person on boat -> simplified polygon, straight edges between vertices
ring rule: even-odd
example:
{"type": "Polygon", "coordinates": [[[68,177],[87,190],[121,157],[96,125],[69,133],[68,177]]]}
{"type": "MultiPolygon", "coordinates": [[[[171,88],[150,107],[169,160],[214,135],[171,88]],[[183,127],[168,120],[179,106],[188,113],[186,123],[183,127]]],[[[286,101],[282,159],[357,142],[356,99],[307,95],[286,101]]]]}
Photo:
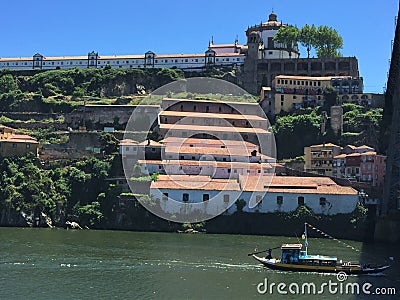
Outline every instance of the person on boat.
{"type": "Polygon", "coordinates": [[[272,259],[272,250],[270,249],[267,250],[267,254],[266,258],[268,259],[272,259]]]}

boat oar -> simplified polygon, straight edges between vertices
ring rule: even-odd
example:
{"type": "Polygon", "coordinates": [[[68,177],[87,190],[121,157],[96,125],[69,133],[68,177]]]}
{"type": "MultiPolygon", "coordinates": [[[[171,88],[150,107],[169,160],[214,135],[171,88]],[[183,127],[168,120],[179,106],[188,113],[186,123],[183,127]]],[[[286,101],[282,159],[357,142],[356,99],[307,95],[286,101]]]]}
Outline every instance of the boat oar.
{"type": "Polygon", "coordinates": [[[275,248],[268,249],[261,251],[250,253],[249,252],[248,256],[252,256],[253,255],[262,253],[274,250],[275,249],[277,249],[281,247],[279,246],[277,247],[273,247],[275,248]]]}

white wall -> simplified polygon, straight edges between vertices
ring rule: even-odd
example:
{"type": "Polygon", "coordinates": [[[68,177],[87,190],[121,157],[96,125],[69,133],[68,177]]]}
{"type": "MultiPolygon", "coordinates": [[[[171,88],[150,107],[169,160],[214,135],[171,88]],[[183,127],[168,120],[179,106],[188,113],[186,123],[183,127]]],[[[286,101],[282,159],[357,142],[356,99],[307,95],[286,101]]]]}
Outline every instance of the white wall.
{"type": "Polygon", "coordinates": [[[155,189],[151,189],[150,192],[152,198],[159,202],[162,210],[167,213],[173,214],[177,214],[182,213],[180,205],[176,205],[175,201],[182,202],[183,193],[189,193],[189,199],[188,203],[194,204],[199,202],[199,207],[191,207],[193,210],[184,212],[189,214],[197,210],[202,209],[203,213],[207,214],[212,215],[217,211],[223,212],[231,205],[235,206],[234,203],[241,193],[237,191],[213,191],[191,190],[179,190],[165,189],[161,190],[155,189]],[[203,205],[203,194],[208,193],[210,201],[203,205]],[[163,193],[168,193],[168,200],[163,200],[163,193]],[[229,202],[224,202],[224,195],[229,195],[229,202]]]}
{"type": "MultiPolygon", "coordinates": [[[[358,200],[358,195],[340,195],[318,194],[277,193],[268,193],[264,194],[260,192],[242,192],[239,196],[238,192],[232,192],[236,199],[241,199],[245,200],[246,204],[243,211],[252,213],[257,212],[262,213],[285,212],[290,212],[296,210],[298,206],[298,197],[303,196],[305,201],[305,205],[312,209],[314,213],[319,214],[333,215],[341,213],[352,213],[356,207],[358,200]],[[251,199],[256,200],[256,196],[261,196],[262,202],[253,208],[249,209],[249,200],[251,199]],[[321,207],[320,203],[320,197],[326,197],[326,205],[321,207]],[[277,205],[277,196],[283,196],[283,201],[282,205],[277,205]]],[[[197,190],[151,189],[151,196],[155,199],[162,199],[162,195],[164,192],[168,193],[170,198],[181,201],[183,193],[189,193],[189,202],[201,202],[204,193],[210,194],[210,199],[216,195],[220,195],[226,193],[230,194],[230,191],[224,191],[220,192],[216,191],[197,190]]],[[[226,212],[228,214],[232,214],[236,212],[236,205],[232,205],[226,212]]],[[[161,201],[162,206],[167,207],[168,206],[165,202],[161,201]]]]}
{"type": "MultiPolygon", "coordinates": [[[[155,56],[154,65],[147,65],[146,68],[169,68],[176,67],[180,69],[195,70],[204,67],[205,63],[205,56],[186,56],[181,55],[173,56],[169,56],[165,58],[161,56],[159,57],[155,56]]],[[[144,58],[131,58],[127,57],[103,58],[99,57],[97,61],[97,66],[93,67],[101,68],[107,65],[111,65],[114,68],[144,68],[144,58]]],[[[55,69],[58,67],[61,69],[70,69],[75,67],[80,68],[87,68],[88,64],[88,59],[69,59],[66,56],[65,60],[52,60],[50,56],[48,59],[44,59],[42,65],[42,69],[55,69]]],[[[0,61],[0,69],[27,70],[32,69],[33,58],[28,60],[20,60],[19,58],[15,58],[15,60],[0,61]]],[[[239,54],[232,56],[217,56],[215,59],[215,65],[230,65],[234,64],[241,65],[244,63],[245,57],[239,54]]]]}

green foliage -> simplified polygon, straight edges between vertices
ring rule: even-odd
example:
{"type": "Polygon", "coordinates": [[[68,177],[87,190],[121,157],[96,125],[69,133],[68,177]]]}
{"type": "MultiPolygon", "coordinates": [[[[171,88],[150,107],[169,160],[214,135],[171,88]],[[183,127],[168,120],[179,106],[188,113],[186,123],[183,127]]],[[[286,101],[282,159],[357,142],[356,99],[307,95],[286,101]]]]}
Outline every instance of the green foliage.
{"type": "Polygon", "coordinates": [[[358,203],[355,209],[351,215],[351,219],[350,221],[352,225],[365,222],[366,218],[367,218],[368,210],[367,208],[362,205],[364,204],[358,203]]]}
{"type": "Polygon", "coordinates": [[[119,141],[114,135],[114,134],[107,132],[103,132],[100,137],[99,140],[101,144],[101,150],[104,151],[105,154],[109,155],[113,153],[116,153],[118,149],[119,141]]]}
{"type": "Polygon", "coordinates": [[[237,210],[238,213],[243,212],[243,208],[245,207],[246,203],[246,201],[242,199],[238,199],[235,203],[237,210]]]}
{"type": "Polygon", "coordinates": [[[290,25],[286,26],[283,26],[279,29],[273,39],[279,43],[283,44],[289,53],[290,58],[292,53],[293,52],[297,42],[299,39],[299,31],[297,27],[295,26],[290,25]]]}
{"type": "Polygon", "coordinates": [[[159,173],[153,173],[153,174],[146,176],[142,176],[138,177],[134,176],[130,178],[131,181],[136,182],[147,182],[156,181],[158,178],[159,173]]]}
{"type": "Polygon", "coordinates": [[[317,33],[315,39],[315,45],[317,49],[317,53],[318,57],[323,58],[339,57],[343,55],[338,51],[343,47],[343,40],[336,30],[330,27],[326,26],[318,26],[317,33]]]}
{"type": "Polygon", "coordinates": [[[316,41],[317,29],[314,24],[311,26],[307,24],[304,27],[299,30],[299,34],[298,39],[302,46],[306,47],[308,55],[308,59],[310,56],[311,47],[313,47],[316,45],[316,41]]]}
{"type": "Polygon", "coordinates": [[[38,209],[48,214],[54,213],[57,203],[64,203],[66,199],[65,195],[60,192],[55,181],[48,172],[43,172],[39,168],[37,158],[33,155],[29,155],[25,157],[3,159],[0,163],[0,207],[12,209],[16,211],[26,211],[24,212],[34,211],[38,209]]]}
{"type": "MultiPolygon", "coordinates": [[[[276,117],[275,121],[272,128],[275,135],[276,144],[278,153],[278,159],[293,158],[304,154],[304,147],[315,144],[319,144],[324,141],[342,145],[351,144],[358,145],[367,144],[376,147],[377,143],[377,132],[379,132],[379,125],[382,119],[383,109],[379,108],[371,108],[349,103],[342,104],[343,110],[343,131],[336,135],[331,131],[329,120],[326,125],[326,134],[322,136],[320,128],[323,112],[325,111],[329,112],[329,107],[318,107],[313,109],[309,108],[296,110],[290,114],[282,114],[276,117]]],[[[335,97],[334,91],[332,94],[332,100],[327,100],[333,104],[335,97]]]]}
{"type": "Polygon", "coordinates": [[[81,222],[86,223],[87,223],[92,226],[99,223],[104,217],[104,216],[100,209],[100,203],[96,201],[95,201],[91,203],[83,206],[77,207],[77,211],[78,215],[80,218],[81,222]]]}
{"type": "Polygon", "coordinates": [[[327,86],[326,88],[325,86],[323,93],[325,101],[324,106],[329,109],[330,109],[330,107],[335,105],[337,104],[337,100],[338,94],[337,90],[331,86],[327,86]]]}
{"type": "Polygon", "coordinates": [[[301,219],[314,218],[315,216],[315,215],[311,208],[310,208],[305,205],[302,205],[297,207],[297,209],[291,213],[291,217],[294,218],[301,219]]]}
{"type": "Polygon", "coordinates": [[[273,131],[275,134],[276,143],[279,156],[278,157],[279,159],[286,158],[295,157],[303,154],[304,148],[319,141],[320,137],[319,133],[320,131],[320,117],[314,109],[311,113],[307,113],[296,115],[277,116],[275,124],[273,126],[273,131]]]}
{"type": "Polygon", "coordinates": [[[8,93],[16,91],[20,91],[19,90],[17,83],[15,81],[14,77],[10,74],[6,74],[0,77],[0,94],[4,93],[8,93]]]}
{"type": "Polygon", "coordinates": [[[75,87],[73,92],[72,95],[72,99],[82,99],[85,95],[86,93],[84,89],[80,87],[75,87]]]}

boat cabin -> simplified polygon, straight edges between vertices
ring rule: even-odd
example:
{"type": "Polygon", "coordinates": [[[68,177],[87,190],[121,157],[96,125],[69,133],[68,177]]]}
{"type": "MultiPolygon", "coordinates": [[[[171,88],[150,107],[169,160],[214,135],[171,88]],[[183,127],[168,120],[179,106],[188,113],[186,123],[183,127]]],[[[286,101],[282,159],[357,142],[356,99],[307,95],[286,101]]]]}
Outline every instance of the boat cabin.
{"type": "Polygon", "coordinates": [[[338,258],[334,257],[319,255],[308,255],[304,252],[306,251],[301,251],[300,254],[298,263],[301,264],[305,265],[324,266],[330,266],[335,267],[337,264],[337,259],[338,258]]]}
{"type": "Polygon", "coordinates": [[[302,244],[284,244],[281,246],[282,254],[282,260],[281,258],[282,263],[286,263],[289,264],[293,263],[295,264],[299,263],[300,250],[302,249],[302,244]]]}
{"type": "Polygon", "coordinates": [[[308,255],[306,251],[301,251],[303,244],[283,244],[281,247],[282,253],[282,257],[281,262],[285,264],[300,264],[304,265],[325,266],[337,266],[337,257],[332,257],[320,255],[308,255]]]}

